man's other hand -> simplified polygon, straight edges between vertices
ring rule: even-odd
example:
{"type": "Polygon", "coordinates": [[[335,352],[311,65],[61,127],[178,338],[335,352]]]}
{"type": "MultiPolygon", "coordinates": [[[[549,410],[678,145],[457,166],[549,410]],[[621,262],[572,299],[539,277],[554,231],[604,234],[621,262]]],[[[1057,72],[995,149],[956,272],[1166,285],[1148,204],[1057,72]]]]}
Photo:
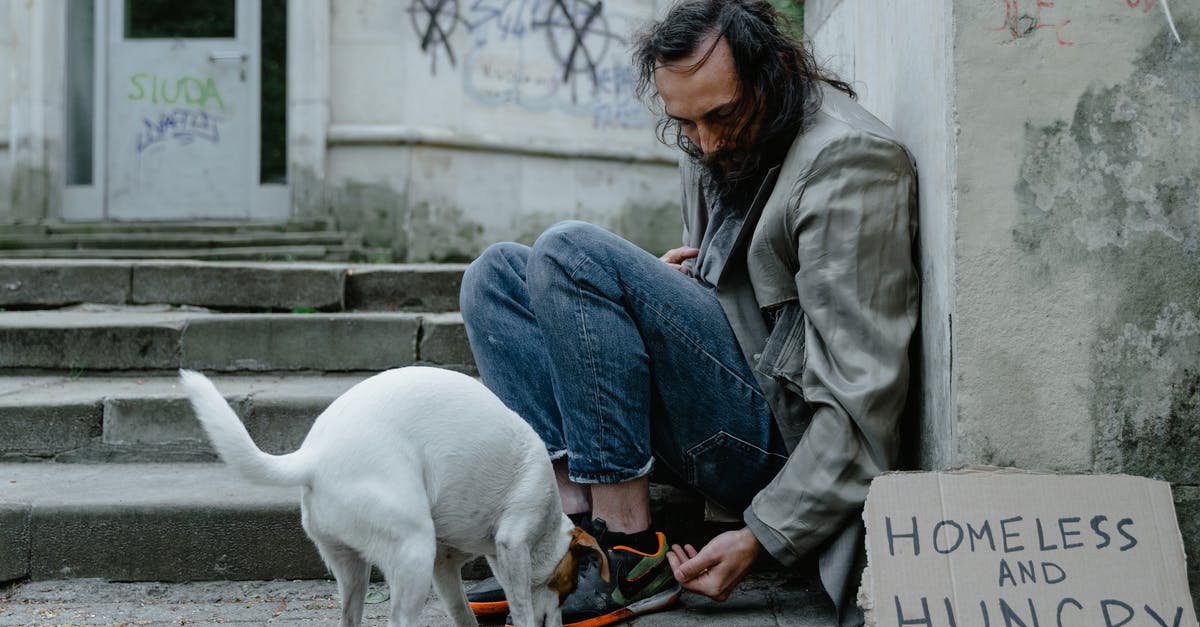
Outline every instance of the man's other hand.
{"type": "Polygon", "coordinates": [[[687,259],[691,259],[697,257],[700,249],[686,246],[673,249],[668,251],[660,257],[661,260],[683,273],[688,274],[687,269],[682,266],[682,262],[687,259]]]}
{"type": "Polygon", "coordinates": [[[752,564],[763,549],[748,527],[739,530],[722,533],[714,538],[698,552],[690,545],[673,545],[667,557],[676,579],[685,589],[719,601],[726,600],[738,584],[744,579],[752,564]]]}

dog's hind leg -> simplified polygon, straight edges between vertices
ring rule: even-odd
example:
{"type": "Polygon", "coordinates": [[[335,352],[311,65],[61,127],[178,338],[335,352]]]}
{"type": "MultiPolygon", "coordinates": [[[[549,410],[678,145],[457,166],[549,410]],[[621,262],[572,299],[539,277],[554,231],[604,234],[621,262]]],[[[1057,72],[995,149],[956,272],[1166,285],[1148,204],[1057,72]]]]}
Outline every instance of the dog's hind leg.
{"type": "Polygon", "coordinates": [[[371,570],[371,565],[356,550],[336,541],[314,535],[310,535],[324,561],[334,576],[338,585],[342,611],[340,627],[360,627],[364,612],[364,603],[371,570]]]}
{"type": "Polygon", "coordinates": [[[433,570],[433,582],[434,588],[444,605],[451,620],[459,627],[476,627],[478,623],[467,601],[461,577],[462,566],[473,556],[449,547],[439,546],[433,570]]]}
{"type": "Polygon", "coordinates": [[[385,555],[380,555],[379,564],[389,585],[391,593],[391,603],[388,627],[414,627],[418,625],[420,616],[431,587],[436,548],[436,539],[431,520],[422,524],[413,520],[411,526],[398,523],[398,527],[405,528],[407,535],[390,542],[385,555]]]}

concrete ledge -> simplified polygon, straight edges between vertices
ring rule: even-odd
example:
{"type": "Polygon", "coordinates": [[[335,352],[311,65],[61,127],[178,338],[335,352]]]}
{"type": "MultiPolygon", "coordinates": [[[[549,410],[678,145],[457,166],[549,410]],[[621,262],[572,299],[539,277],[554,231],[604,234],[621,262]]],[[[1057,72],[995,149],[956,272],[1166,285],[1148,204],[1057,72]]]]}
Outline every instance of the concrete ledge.
{"type": "Polygon", "coordinates": [[[459,306],[459,292],[462,276],[467,266],[463,264],[409,264],[394,265],[356,266],[348,271],[346,289],[346,308],[351,310],[374,311],[406,311],[439,312],[457,311],[459,306]]]}
{"type": "Polygon", "coordinates": [[[29,525],[31,508],[27,503],[5,502],[4,489],[0,486],[0,583],[7,581],[26,578],[30,575],[30,532],[29,525]]]}
{"type": "Polygon", "coordinates": [[[140,313],[135,316],[118,313],[68,312],[19,312],[0,314],[0,368],[90,369],[105,370],[149,369],[175,368],[179,363],[180,340],[187,315],[167,313],[140,313]]]}
{"type": "Polygon", "coordinates": [[[268,308],[288,310],[303,307],[326,311],[337,311],[343,308],[346,273],[344,267],[327,264],[253,264],[184,262],[161,263],[143,262],[132,265],[131,303],[168,303],[197,305],[206,307],[251,309],[268,308]]]}
{"type": "Polygon", "coordinates": [[[129,302],[130,288],[130,269],[128,263],[98,260],[91,261],[33,260],[23,261],[11,260],[0,263],[0,306],[60,306],[83,302],[120,304],[129,302]]]}
{"type": "Polygon", "coordinates": [[[470,370],[474,371],[474,361],[461,315],[456,313],[429,315],[423,317],[420,341],[418,349],[418,359],[424,363],[468,366],[470,370]]]}
{"type": "MultiPolygon", "coordinates": [[[[132,311],[13,312],[0,314],[0,368],[82,373],[86,372],[175,370],[180,367],[216,371],[378,371],[415,363],[418,357],[418,340],[424,316],[406,313],[285,314],[217,314],[188,312],[132,311]]],[[[422,362],[468,370],[472,362],[459,317],[452,315],[430,316],[430,335],[422,362]]]]}
{"type": "MultiPolygon", "coordinates": [[[[173,374],[146,378],[101,377],[61,378],[33,377],[7,377],[12,389],[0,391],[0,459],[29,461],[46,460],[74,463],[216,461],[214,454],[173,374]]],[[[270,453],[284,453],[297,449],[313,421],[335,398],[367,375],[343,376],[257,376],[213,377],[214,382],[242,418],[256,443],[270,453]]]]}
{"type": "MultiPolygon", "coordinates": [[[[458,310],[459,287],[466,264],[361,264],[314,262],[266,262],[170,260],[81,260],[63,259],[0,259],[0,308],[58,307],[83,303],[118,305],[168,304],[239,310],[291,310],[295,308],[308,308],[324,311],[376,311],[443,312],[458,310]]],[[[72,255],[72,250],[63,250],[62,255],[72,255]]],[[[164,255],[171,251],[156,251],[164,255]]]]}
{"type": "Polygon", "coordinates": [[[415,361],[417,335],[421,321],[420,316],[409,314],[284,314],[280,315],[225,315],[193,319],[183,333],[182,365],[187,368],[223,371],[321,370],[326,371],[375,371],[411,364],[415,361]]]}
{"type": "Polygon", "coordinates": [[[29,395],[23,397],[0,399],[0,458],[27,457],[49,457],[85,446],[102,434],[103,409],[98,401],[92,400],[65,398],[54,393],[60,390],[50,388],[46,396],[36,399],[29,395]]]}
{"type": "Polygon", "coordinates": [[[326,569],[301,528],[299,517],[299,489],[266,488],[249,484],[220,464],[102,464],[98,465],[12,464],[0,466],[7,485],[0,486],[5,498],[29,504],[29,576],[35,579],[95,577],[117,580],[162,580],[309,578],[326,576],[326,569]]]}
{"type": "Polygon", "coordinates": [[[289,578],[319,578],[328,573],[316,550],[300,526],[298,497],[293,503],[232,508],[211,507],[127,506],[117,503],[96,507],[59,506],[34,508],[31,518],[30,578],[37,579],[96,577],[120,581],[165,581],[269,579],[283,576],[289,578]]]}

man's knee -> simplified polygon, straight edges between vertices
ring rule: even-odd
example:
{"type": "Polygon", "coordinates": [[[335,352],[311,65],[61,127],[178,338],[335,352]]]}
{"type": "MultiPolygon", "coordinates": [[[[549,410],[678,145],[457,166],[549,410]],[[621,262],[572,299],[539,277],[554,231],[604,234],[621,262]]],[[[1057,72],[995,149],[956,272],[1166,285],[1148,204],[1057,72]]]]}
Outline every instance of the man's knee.
{"type": "Polygon", "coordinates": [[[477,298],[481,298],[489,290],[502,289],[520,275],[519,267],[524,264],[528,254],[528,248],[514,242],[499,242],[491,245],[469,264],[462,278],[460,288],[460,308],[465,315],[473,308],[477,298]]]}
{"type": "Polygon", "coordinates": [[[552,255],[558,252],[568,251],[575,252],[587,252],[600,243],[615,236],[608,231],[591,223],[577,220],[567,220],[555,224],[545,230],[534,243],[532,248],[534,255],[541,256],[552,255]]]}

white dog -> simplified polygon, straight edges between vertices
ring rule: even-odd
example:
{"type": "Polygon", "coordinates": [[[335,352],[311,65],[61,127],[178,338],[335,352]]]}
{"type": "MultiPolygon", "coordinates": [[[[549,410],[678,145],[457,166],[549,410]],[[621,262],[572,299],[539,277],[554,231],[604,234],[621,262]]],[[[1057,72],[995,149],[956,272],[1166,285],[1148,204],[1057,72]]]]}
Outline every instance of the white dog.
{"type": "Polygon", "coordinates": [[[299,450],[281,457],[264,453],[254,444],[238,417],[207,377],[192,371],[179,372],[196,413],[220,457],[248,479],[261,484],[302,487],[302,524],[337,580],[342,606],[341,626],[357,626],[362,622],[364,600],[372,565],[379,566],[391,590],[390,627],[416,625],[432,582],[456,625],[477,625],[462,588],[460,568],[474,556],[485,555],[506,595],[515,626],[561,626],[559,604],[575,588],[578,553],[597,551],[606,580],[607,560],[593,538],[575,527],[562,511],[553,471],[544,446],[533,430],[483,385],[467,375],[437,368],[411,367],[385,371],[358,384],[334,401],[316,420],[299,450]]]}

